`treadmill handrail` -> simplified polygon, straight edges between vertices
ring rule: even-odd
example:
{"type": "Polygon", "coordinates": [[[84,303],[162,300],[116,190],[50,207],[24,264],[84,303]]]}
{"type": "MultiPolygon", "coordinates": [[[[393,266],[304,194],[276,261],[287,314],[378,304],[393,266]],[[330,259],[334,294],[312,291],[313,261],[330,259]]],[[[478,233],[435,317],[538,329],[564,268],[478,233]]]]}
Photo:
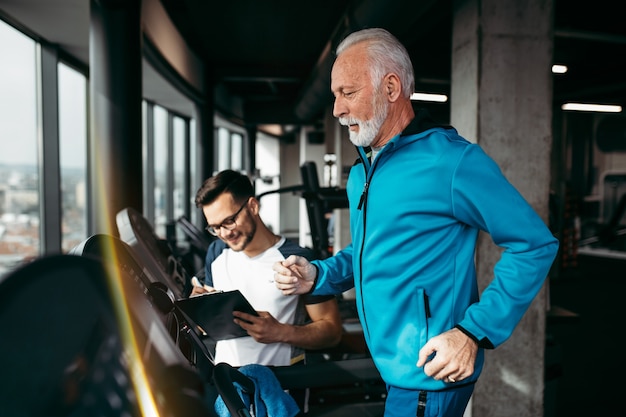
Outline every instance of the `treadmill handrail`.
{"type": "Polygon", "coordinates": [[[279,194],[289,192],[297,193],[296,192],[304,191],[305,187],[302,185],[297,185],[295,186],[290,186],[276,189],[267,191],[259,194],[255,197],[259,200],[264,196],[277,193],[279,194]]]}

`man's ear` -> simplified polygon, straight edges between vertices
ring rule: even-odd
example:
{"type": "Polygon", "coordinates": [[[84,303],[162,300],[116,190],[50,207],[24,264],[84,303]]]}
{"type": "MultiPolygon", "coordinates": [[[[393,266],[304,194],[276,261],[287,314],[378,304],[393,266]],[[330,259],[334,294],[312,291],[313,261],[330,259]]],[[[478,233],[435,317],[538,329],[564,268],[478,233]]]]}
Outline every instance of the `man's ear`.
{"type": "Polygon", "coordinates": [[[389,102],[395,102],[400,96],[402,91],[402,87],[400,79],[395,73],[390,73],[385,76],[383,83],[384,83],[384,90],[387,95],[389,102]]]}
{"type": "Polygon", "coordinates": [[[260,207],[260,203],[258,199],[255,197],[251,197],[248,203],[248,208],[251,212],[252,214],[257,215],[259,214],[260,207]]]}

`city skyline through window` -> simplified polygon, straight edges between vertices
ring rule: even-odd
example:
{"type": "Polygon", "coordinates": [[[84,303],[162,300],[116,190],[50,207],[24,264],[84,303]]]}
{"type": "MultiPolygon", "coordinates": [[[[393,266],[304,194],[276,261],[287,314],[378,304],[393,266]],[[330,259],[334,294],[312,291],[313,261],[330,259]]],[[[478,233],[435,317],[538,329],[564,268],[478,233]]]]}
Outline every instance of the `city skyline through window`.
{"type": "Polygon", "coordinates": [[[40,255],[40,214],[38,150],[37,75],[37,44],[31,39],[0,20],[0,54],[3,58],[3,63],[0,67],[0,112],[0,198],[0,276],[27,258],[40,255]]]}

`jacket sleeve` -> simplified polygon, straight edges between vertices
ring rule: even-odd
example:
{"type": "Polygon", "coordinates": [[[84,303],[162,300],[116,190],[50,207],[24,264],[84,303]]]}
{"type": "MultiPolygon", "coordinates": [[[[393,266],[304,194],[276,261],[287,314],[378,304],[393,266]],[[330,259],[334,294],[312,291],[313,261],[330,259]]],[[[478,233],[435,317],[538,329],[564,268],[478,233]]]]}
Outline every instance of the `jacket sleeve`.
{"type": "Polygon", "coordinates": [[[323,260],[318,260],[311,262],[318,268],[318,275],[316,281],[316,285],[312,293],[314,295],[339,294],[354,287],[352,256],[352,244],[350,244],[343,249],[332,256],[323,260]]]}
{"type": "Polygon", "coordinates": [[[508,339],[544,283],[558,250],[558,242],[543,221],[525,199],[506,179],[495,162],[476,145],[470,145],[466,150],[458,165],[452,184],[453,214],[458,219],[489,234],[493,242],[504,250],[493,271],[493,279],[480,295],[480,301],[470,306],[458,326],[475,337],[481,347],[496,347],[508,339]]]}

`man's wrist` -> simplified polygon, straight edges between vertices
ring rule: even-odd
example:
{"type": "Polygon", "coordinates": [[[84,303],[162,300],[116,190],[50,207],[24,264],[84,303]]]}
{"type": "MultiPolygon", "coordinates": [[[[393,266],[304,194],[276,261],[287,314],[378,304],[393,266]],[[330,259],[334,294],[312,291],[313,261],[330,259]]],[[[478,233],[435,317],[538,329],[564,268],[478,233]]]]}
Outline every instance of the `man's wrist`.
{"type": "Polygon", "coordinates": [[[484,338],[480,340],[474,335],[462,326],[459,324],[453,326],[471,339],[477,344],[479,348],[490,349],[494,349],[494,346],[488,338],[484,338]]]}
{"type": "Polygon", "coordinates": [[[319,268],[314,264],[310,264],[314,267],[315,270],[315,274],[312,285],[308,292],[305,294],[311,294],[315,289],[317,284],[319,273],[319,268]]]}

